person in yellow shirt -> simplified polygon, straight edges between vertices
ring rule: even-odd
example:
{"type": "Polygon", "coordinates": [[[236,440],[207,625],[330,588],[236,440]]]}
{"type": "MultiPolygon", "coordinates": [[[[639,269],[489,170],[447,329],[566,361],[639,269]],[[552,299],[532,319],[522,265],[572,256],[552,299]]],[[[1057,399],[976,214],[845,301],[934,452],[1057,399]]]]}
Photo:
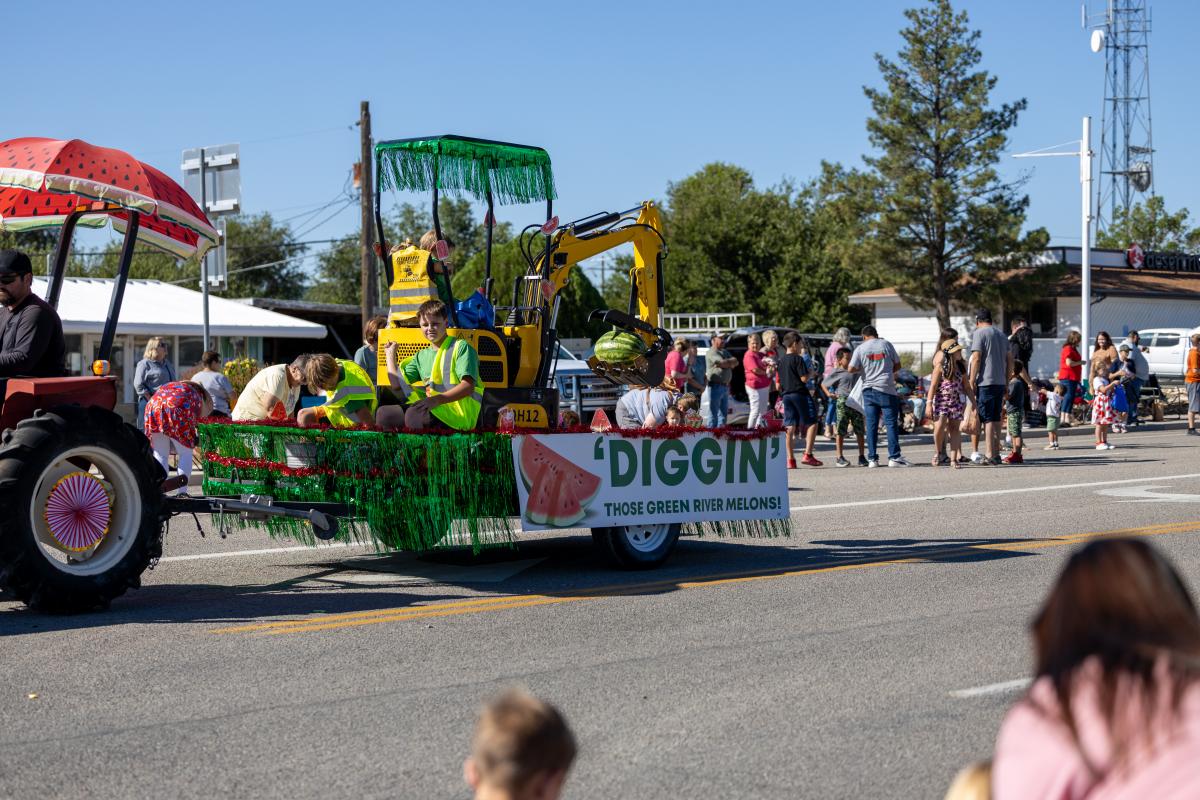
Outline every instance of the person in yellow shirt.
{"type": "Polygon", "coordinates": [[[397,406],[386,406],[379,411],[379,426],[383,428],[472,430],[476,427],[482,405],[482,381],[479,374],[478,354],[468,342],[447,335],[447,306],[441,300],[428,300],[419,307],[417,314],[420,330],[431,345],[397,364],[396,342],[389,342],[385,348],[387,372],[391,389],[407,399],[408,407],[402,412],[397,406]]]}

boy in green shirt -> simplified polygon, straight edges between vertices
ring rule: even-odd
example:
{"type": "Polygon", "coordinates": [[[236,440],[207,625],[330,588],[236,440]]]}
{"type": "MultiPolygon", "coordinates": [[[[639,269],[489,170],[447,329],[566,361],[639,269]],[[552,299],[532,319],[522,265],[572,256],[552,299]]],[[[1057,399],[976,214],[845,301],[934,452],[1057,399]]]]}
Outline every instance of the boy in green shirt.
{"type": "Polygon", "coordinates": [[[397,364],[395,342],[389,342],[385,348],[387,371],[391,388],[407,399],[409,406],[402,412],[393,406],[380,409],[378,419],[380,427],[414,430],[437,429],[472,430],[477,425],[482,403],[482,382],[479,375],[478,354],[465,340],[447,336],[447,307],[441,300],[428,300],[419,307],[417,315],[420,330],[431,345],[397,364]]]}

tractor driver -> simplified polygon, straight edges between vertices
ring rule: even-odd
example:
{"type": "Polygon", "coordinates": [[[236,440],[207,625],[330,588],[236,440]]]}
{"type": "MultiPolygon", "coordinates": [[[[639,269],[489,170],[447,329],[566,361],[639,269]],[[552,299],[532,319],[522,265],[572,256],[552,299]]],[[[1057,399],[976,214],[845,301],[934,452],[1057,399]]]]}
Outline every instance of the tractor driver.
{"type": "MultiPolygon", "coordinates": [[[[0,380],[16,376],[45,377],[62,377],[65,373],[65,347],[62,323],[55,309],[32,292],[33,275],[31,261],[25,253],[11,249],[0,250],[0,304],[5,308],[0,313],[0,380]]],[[[0,401],[4,393],[0,389],[0,401]]]]}

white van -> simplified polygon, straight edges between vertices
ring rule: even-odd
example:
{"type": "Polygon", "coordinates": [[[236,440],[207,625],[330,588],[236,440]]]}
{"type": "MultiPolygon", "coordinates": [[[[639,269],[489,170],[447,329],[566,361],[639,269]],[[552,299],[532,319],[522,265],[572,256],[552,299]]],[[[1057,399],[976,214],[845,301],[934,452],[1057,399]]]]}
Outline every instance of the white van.
{"type": "Polygon", "coordinates": [[[1193,333],[1200,332],[1200,328],[1189,329],[1184,328],[1139,329],[1140,345],[1149,349],[1146,355],[1151,373],[1163,378],[1183,378],[1187,352],[1190,347],[1190,337],[1193,333]]]}

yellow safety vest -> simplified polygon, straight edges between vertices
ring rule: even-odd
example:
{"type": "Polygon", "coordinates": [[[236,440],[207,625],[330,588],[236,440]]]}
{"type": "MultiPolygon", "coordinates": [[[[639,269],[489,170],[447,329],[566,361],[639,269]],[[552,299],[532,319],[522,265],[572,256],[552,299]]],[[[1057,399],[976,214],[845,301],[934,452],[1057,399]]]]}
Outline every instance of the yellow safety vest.
{"type": "MultiPolygon", "coordinates": [[[[404,376],[405,365],[415,359],[415,355],[404,360],[398,366],[402,391],[406,391],[408,401],[411,405],[426,396],[442,394],[461,383],[464,374],[459,371],[459,354],[471,346],[466,341],[447,336],[440,345],[434,358],[431,376],[424,388],[425,394],[409,385],[404,376]]],[[[432,414],[443,423],[457,430],[471,430],[476,427],[482,406],[482,389],[477,385],[472,394],[455,401],[442,404],[432,409],[432,414]]]]}
{"type": "Polygon", "coordinates": [[[337,359],[338,364],[344,372],[345,377],[332,392],[326,392],[327,399],[323,407],[326,418],[334,428],[351,428],[359,424],[357,417],[351,417],[342,410],[350,401],[364,401],[369,403],[371,414],[375,412],[378,402],[374,383],[364,370],[354,362],[349,360],[337,359]]]}
{"type": "MultiPolygon", "coordinates": [[[[415,247],[409,247],[392,254],[393,273],[394,277],[389,293],[390,323],[410,326],[417,325],[417,310],[425,301],[440,299],[443,288],[431,271],[433,260],[429,252],[415,247]]],[[[444,282],[448,279],[443,276],[439,279],[444,282]]]]}

